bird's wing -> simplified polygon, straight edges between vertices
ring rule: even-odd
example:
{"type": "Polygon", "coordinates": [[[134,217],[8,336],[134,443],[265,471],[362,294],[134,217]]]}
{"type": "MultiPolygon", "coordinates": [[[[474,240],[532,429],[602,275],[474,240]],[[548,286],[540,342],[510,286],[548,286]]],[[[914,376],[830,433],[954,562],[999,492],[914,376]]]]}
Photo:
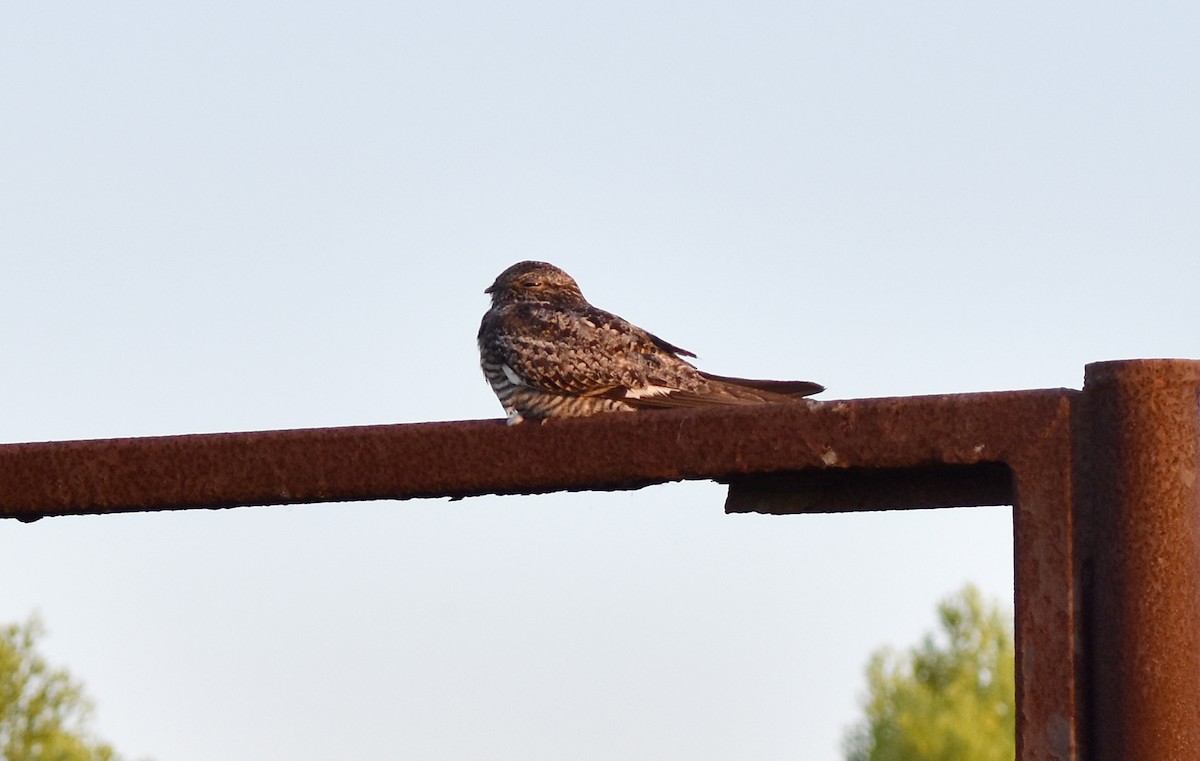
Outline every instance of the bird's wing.
{"type": "Polygon", "coordinates": [[[769,402],[778,403],[794,402],[825,390],[820,384],[806,381],[788,381],[745,379],[714,375],[698,371],[707,382],[698,390],[681,390],[635,397],[620,393],[624,390],[615,390],[608,395],[621,399],[632,406],[645,409],[758,404],[769,402]]]}
{"type": "Polygon", "coordinates": [[[491,355],[491,361],[508,367],[521,383],[543,391],[583,396],[611,396],[615,398],[693,388],[703,383],[696,369],[676,355],[689,353],[672,345],[612,314],[595,308],[568,310],[535,304],[520,304],[490,316],[495,321],[481,332],[483,350],[491,355]]]}

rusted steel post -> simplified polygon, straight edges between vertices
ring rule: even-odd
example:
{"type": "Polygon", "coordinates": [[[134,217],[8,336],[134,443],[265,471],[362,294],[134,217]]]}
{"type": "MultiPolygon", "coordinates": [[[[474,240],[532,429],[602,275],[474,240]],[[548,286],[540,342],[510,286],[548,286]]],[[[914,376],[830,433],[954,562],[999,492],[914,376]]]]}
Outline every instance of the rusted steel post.
{"type": "Polygon", "coordinates": [[[1134,360],[1092,364],[1087,367],[1079,429],[1081,446],[1079,536],[1081,545],[1082,609],[1084,621],[1087,757],[1096,761],[1200,759],[1200,441],[1200,362],[1179,360],[1134,360]]]}

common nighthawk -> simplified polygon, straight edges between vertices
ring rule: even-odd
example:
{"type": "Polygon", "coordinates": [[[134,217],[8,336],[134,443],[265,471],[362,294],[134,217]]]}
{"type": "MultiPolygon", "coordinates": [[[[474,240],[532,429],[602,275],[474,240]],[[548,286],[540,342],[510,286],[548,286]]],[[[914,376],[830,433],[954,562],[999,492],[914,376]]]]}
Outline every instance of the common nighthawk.
{"type": "Polygon", "coordinates": [[[560,269],[544,262],[524,261],[507,268],[484,293],[491,294],[492,305],[483,317],[478,336],[483,373],[506,411],[510,426],[524,420],[587,416],[599,413],[654,408],[792,402],[825,389],[821,385],[805,381],[752,380],[719,376],[700,371],[682,358],[696,355],[671,344],[613,314],[588,304],[573,278],[560,269]]]}

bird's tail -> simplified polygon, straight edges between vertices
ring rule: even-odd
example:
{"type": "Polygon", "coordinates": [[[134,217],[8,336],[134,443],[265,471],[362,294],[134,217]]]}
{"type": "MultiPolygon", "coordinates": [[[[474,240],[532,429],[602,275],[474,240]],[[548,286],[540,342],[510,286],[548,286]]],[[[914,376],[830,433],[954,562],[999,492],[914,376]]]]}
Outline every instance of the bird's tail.
{"type": "Polygon", "coordinates": [[[779,402],[794,401],[824,391],[824,386],[810,381],[788,381],[749,379],[722,376],[701,372],[700,374],[708,381],[713,392],[748,402],[779,402]]]}

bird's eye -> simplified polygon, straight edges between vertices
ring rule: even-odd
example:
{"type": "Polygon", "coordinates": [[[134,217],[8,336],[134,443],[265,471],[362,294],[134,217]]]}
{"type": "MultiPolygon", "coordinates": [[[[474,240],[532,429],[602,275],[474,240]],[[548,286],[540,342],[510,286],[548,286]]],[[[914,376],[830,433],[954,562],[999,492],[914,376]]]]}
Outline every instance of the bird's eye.
{"type": "Polygon", "coordinates": [[[533,279],[528,279],[521,282],[522,287],[531,288],[537,287],[541,285],[540,281],[533,279]]]}

